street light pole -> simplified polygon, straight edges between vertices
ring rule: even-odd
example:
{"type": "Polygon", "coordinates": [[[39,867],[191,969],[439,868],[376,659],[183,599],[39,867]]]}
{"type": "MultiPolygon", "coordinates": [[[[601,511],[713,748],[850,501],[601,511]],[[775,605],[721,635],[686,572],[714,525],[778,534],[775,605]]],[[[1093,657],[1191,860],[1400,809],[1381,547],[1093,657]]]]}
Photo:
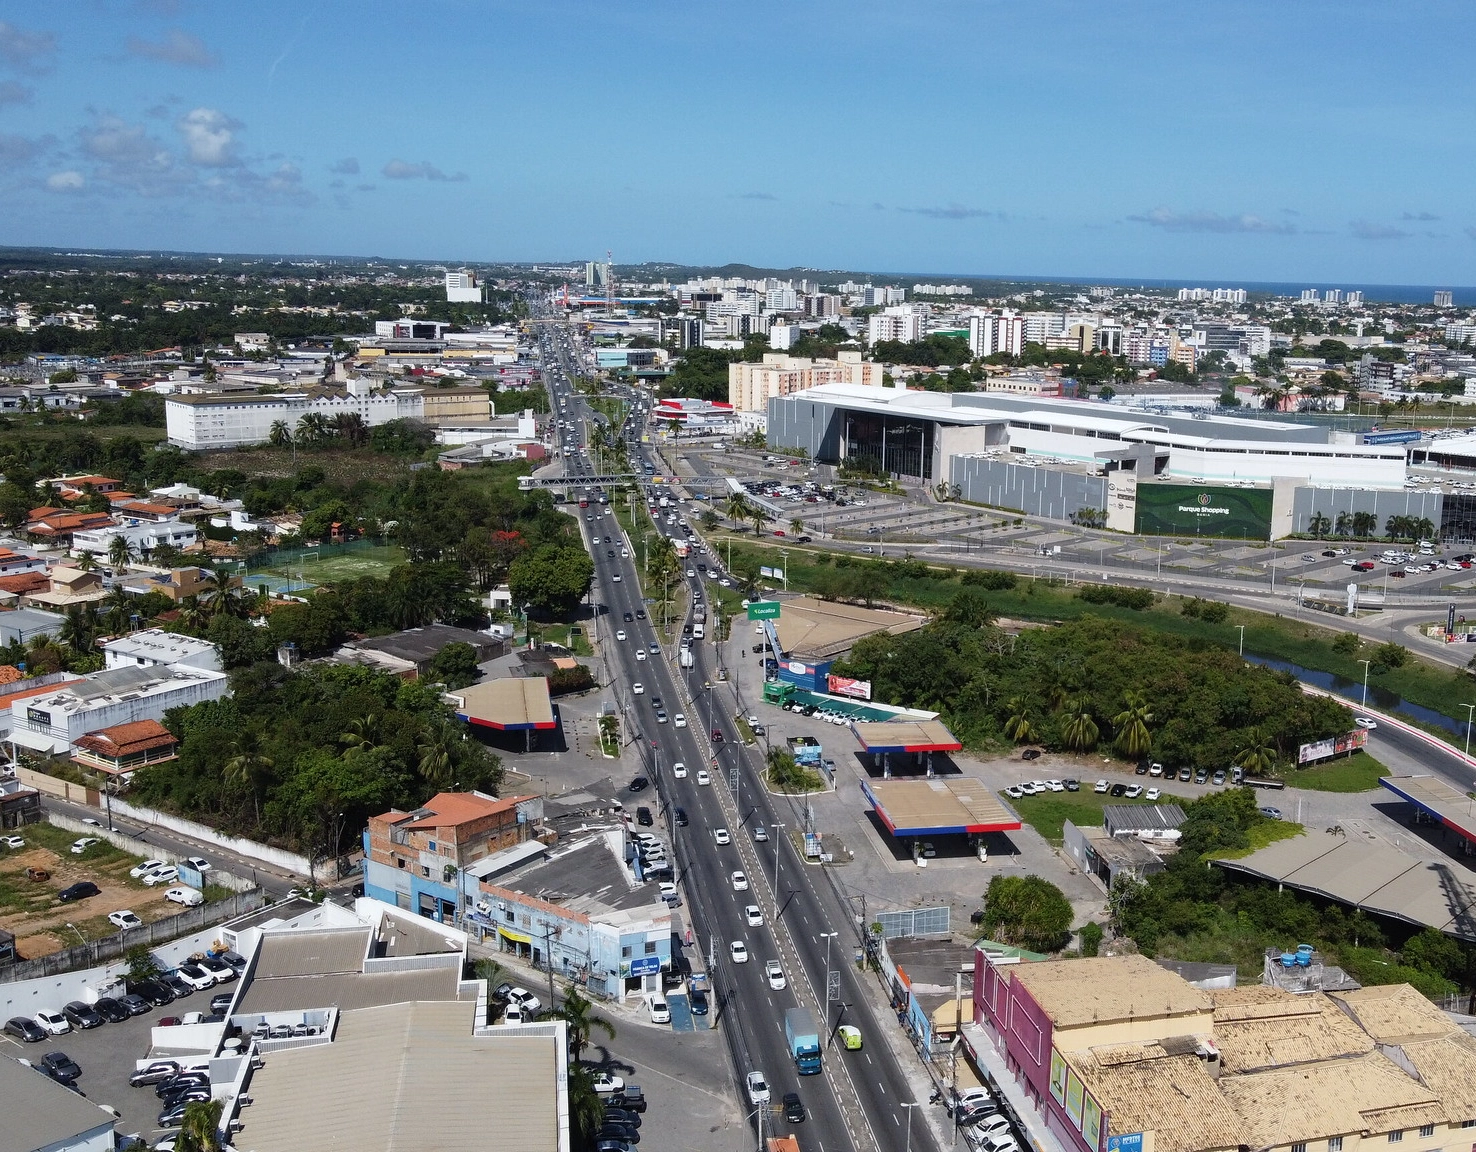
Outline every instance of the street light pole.
{"type": "Polygon", "coordinates": [[[1371,661],[1367,659],[1357,661],[1364,664],[1365,670],[1363,681],[1362,698],[1361,707],[1366,708],[1368,675],[1369,676],[1371,661]]]}
{"type": "Polygon", "coordinates": [[[1463,704],[1459,706],[1468,708],[1468,719],[1465,746],[1465,753],[1469,758],[1469,749],[1471,737],[1471,732],[1473,716],[1476,716],[1476,704],[1463,704]]]}
{"type": "Polygon", "coordinates": [[[827,1037],[831,1031],[828,1013],[830,997],[831,961],[831,941],[840,934],[834,931],[819,934],[826,940],[826,976],[824,988],[822,995],[822,1017],[824,1021],[827,1037]]]}
{"type": "Polygon", "coordinates": [[[906,1152],[910,1152],[910,1129],[912,1112],[916,1107],[921,1106],[916,1102],[904,1102],[900,1106],[908,1110],[907,1113],[908,1118],[906,1129],[906,1152]]]}
{"type": "Polygon", "coordinates": [[[1236,625],[1239,630],[1239,654],[1243,657],[1244,645],[1244,635],[1246,624],[1236,625]]]}
{"type": "Polygon", "coordinates": [[[773,885],[774,910],[775,921],[779,919],[780,911],[779,878],[779,844],[786,826],[782,823],[777,823],[773,825],[776,834],[774,840],[774,878],[773,885]]]}

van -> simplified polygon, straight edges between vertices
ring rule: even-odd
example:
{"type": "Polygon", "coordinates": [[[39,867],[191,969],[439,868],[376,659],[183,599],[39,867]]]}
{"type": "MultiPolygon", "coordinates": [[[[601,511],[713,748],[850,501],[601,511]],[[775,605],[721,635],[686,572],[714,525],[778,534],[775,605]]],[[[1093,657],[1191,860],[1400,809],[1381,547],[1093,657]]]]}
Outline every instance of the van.
{"type": "Polygon", "coordinates": [[[692,636],[696,639],[702,639],[705,635],[705,625],[699,621],[693,627],[692,636]]]}
{"type": "Polygon", "coordinates": [[[667,1001],[660,992],[654,992],[648,999],[648,1007],[649,1017],[652,1023],[661,1024],[670,1024],[671,1016],[667,1001]]]}

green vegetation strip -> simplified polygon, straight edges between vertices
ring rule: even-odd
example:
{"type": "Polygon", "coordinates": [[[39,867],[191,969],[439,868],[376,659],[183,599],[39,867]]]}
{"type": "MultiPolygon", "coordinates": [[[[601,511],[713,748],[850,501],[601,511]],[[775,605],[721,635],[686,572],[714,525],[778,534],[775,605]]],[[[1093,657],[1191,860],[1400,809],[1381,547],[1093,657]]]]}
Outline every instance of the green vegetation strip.
{"type": "Polygon", "coordinates": [[[1284,775],[1287,785],[1292,788],[1341,793],[1357,793],[1379,789],[1379,778],[1388,774],[1389,770],[1365,751],[1359,751],[1348,757],[1341,757],[1306,767],[1288,769],[1284,775]]]}
{"type": "Polygon", "coordinates": [[[1068,820],[1077,826],[1100,826],[1103,822],[1103,810],[1106,805],[1148,805],[1166,803],[1186,803],[1185,798],[1166,793],[1154,802],[1142,797],[1131,799],[1092,792],[1088,783],[1081,792],[1049,792],[1013,799],[1005,797],[1004,802],[1014,808],[1021,818],[1053,845],[1059,846],[1063,840],[1063,824],[1068,820]]]}

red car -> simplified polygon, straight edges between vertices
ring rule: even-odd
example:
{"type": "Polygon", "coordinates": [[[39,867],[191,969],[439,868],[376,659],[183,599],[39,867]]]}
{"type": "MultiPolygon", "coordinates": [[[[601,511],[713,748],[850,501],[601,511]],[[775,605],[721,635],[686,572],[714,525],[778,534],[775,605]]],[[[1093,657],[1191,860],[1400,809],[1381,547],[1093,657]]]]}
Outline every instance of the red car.
{"type": "Polygon", "coordinates": [[[724,742],[724,737],[722,731],[714,728],[711,733],[712,741],[715,743],[720,743],[724,742]]]}
{"type": "Polygon", "coordinates": [[[786,534],[784,530],[780,529],[781,530],[775,530],[773,534],[776,537],[784,537],[786,534]]]}

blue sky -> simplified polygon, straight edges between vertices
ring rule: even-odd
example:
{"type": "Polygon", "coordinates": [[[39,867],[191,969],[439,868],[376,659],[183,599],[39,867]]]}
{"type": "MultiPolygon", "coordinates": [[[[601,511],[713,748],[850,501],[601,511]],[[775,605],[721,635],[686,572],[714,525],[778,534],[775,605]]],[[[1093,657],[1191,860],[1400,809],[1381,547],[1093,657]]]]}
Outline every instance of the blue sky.
{"type": "Polygon", "coordinates": [[[142,2],[8,0],[0,9],[0,244],[399,256],[451,260],[617,259],[958,273],[1371,283],[1476,284],[1476,160],[1465,123],[1475,87],[1470,3],[1248,3],[870,0],[705,2],[541,0],[142,2]]]}

